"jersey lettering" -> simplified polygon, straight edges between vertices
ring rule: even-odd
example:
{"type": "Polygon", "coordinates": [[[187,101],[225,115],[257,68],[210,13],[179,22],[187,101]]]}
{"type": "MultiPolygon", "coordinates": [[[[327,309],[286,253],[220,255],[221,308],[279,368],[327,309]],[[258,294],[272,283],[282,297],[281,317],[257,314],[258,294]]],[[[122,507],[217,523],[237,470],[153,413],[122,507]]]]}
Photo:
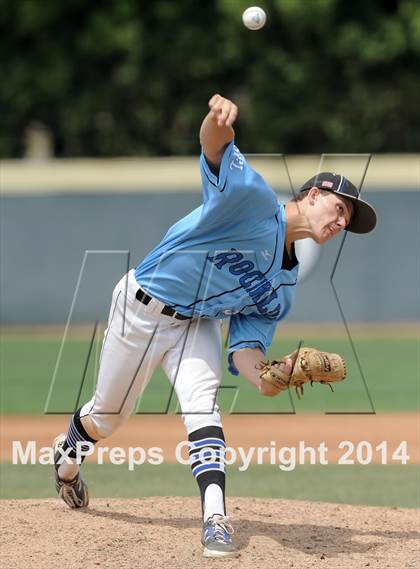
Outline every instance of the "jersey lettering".
{"type": "Polygon", "coordinates": [[[240,278],[239,281],[241,285],[242,286],[247,289],[251,289],[254,285],[250,286],[255,281],[259,282],[260,281],[264,281],[265,278],[263,274],[259,271],[254,271],[247,273],[240,278]]]}
{"type": "Polygon", "coordinates": [[[226,263],[230,263],[242,260],[243,256],[241,253],[237,252],[232,248],[232,252],[226,252],[220,253],[214,257],[208,257],[210,262],[215,262],[216,268],[221,269],[226,263]]]}
{"type": "Polygon", "coordinates": [[[254,268],[254,264],[250,261],[245,260],[238,263],[232,267],[229,267],[229,272],[232,274],[237,275],[245,273],[254,268]]]}
{"type": "Polygon", "coordinates": [[[242,275],[239,280],[239,284],[244,288],[261,314],[270,319],[277,319],[281,309],[281,305],[277,304],[270,312],[267,306],[269,304],[278,297],[269,280],[259,271],[255,271],[255,263],[249,260],[244,260],[244,255],[235,249],[231,249],[231,251],[219,253],[212,257],[208,257],[209,261],[212,262],[217,269],[222,270],[226,264],[230,273],[234,275],[242,275]]]}

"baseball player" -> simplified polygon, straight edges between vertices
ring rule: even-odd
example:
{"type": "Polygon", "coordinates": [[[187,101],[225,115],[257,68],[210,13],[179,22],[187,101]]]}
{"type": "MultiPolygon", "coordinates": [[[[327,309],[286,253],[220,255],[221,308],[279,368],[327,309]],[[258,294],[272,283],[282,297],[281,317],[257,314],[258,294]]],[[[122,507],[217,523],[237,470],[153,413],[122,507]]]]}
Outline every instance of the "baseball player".
{"type": "Polygon", "coordinates": [[[272,341],[277,322],[285,318],[292,305],[299,268],[294,245],[297,240],[310,237],[320,245],[346,230],[361,233],[371,232],[377,221],[372,206],[359,199],[356,187],[344,176],[328,172],[318,174],[305,183],[297,198],[284,205],[279,204],[275,194],[260,175],[251,168],[234,143],[233,125],[237,117],[237,105],[216,93],[209,101],[210,110],[201,125],[200,138],[202,149],[200,160],[203,201],[202,205],[174,224],[161,241],[135,269],[130,270],[115,287],[102,349],[96,390],[93,398],[79,409],[71,419],[68,433],[55,439],[55,477],[57,493],[72,509],[88,506],[88,490],[80,475],[77,457],[88,445],[109,436],[128,418],[157,365],[161,365],[177,394],[188,436],[191,469],[200,489],[203,518],[202,542],[205,556],[220,557],[234,554],[233,530],[226,515],[224,454],[226,445],[216,398],[222,375],[221,322],[229,318],[228,364],[231,373],[245,377],[264,395],[270,396],[313,379],[325,382],[342,380],[343,372],[333,355],[315,353],[317,372],[310,370],[311,354],[299,359],[297,352],[264,367],[264,355],[272,341]],[[301,378],[294,383],[290,381],[298,364],[301,378]]]}

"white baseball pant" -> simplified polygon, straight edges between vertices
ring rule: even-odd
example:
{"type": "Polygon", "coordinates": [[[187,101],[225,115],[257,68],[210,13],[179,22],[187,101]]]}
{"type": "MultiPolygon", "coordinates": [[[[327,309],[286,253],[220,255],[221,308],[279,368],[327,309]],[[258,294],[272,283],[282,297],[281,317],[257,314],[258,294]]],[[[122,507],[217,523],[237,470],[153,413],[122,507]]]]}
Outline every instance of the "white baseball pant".
{"type": "Polygon", "coordinates": [[[191,320],[178,320],[160,313],[165,304],[153,298],[147,306],[135,298],[139,287],[132,270],[120,280],[114,289],[108,323],[103,342],[96,390],[92,399],[82,407],[80,417],[89,416],[100,438],[104,438],[112,434],[132,413],[138,397],[144,390],[157,365],[161,365],[176,392],[180,405],[187,434],[205,426],[222,426],[216,398],[221,379],[222,348],[221,343],[221,320],[200,318],[191,320]]]}

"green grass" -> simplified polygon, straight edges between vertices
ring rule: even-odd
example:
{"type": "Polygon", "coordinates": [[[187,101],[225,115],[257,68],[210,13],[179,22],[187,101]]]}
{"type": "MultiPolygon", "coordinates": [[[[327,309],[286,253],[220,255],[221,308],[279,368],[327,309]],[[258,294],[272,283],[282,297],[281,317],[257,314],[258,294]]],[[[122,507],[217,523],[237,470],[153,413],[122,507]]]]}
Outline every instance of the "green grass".
{"type": "MultiPolygon", "coordinates": [[[[262,398],[245,380],[229,375],[225,363],[223,380],[219,398],[222,412],[251,413],[275,413],[292,411],[294,405],[297,411],[371,411],[371,399],[376,410],[408,411],[418,409],[419,397],[419,344],[416,337],[393,338],[355,337],[354,342],[359,362],[355,357],[347,339],[327,336],[323,333],[322,337],[304,337],[304,343],[343,354],[348,363],[348,375],[346,380],[335,388],[334,394],[325,386],[318,385],[306,388],[306,396],[300,402],[294,397],[262,398]]],[[[46,338],[24,335],[11,335],[3,334],[1,346],[1,412],[5,414],[43,414],[60,347],[61,337],[46,338]]],[[[86,370],[85,377],[78,402],[78,396],[89,351],[89,340],[71,339],[65,344],[48,410],[51,413],[72,413],[77,406],[90,398],[94,388],[100,342],[95,342],[86,370]]],[[[177,402],[162,371],[158,367],[138,406],[137,412],[164,413],[169,403],[170,412],[177,411],[177,402]]],[[[294,349],[298,341],[276,339],[269,353],[270,357],[277,357],[294,349]]]]}
{"type": "MultiPolygon", "coordinates": [[[[417,466],[326,466],[298,466],[294,471],[288,472],[281,471],[278,467],[266,465],[254,465],[244,472],[239,472],[237,468],[231,467],[228,472],[227,489],[228,496],[265,497],[366,505],[405,507],[420,507],[419,492],[420,474],[417,466]]],[[[166,495],[191,496],[198,495],[197,485],[187,466],[165,463],[157,466],[143,465],[130,472],[126,466],[87,464],[83,466],[85,479],[89,484],[91,497],[127,497],[125,498],[166,495]]],[[[55,496],[51,466],[1,464],[1,498],[46,498],[55,496]]]]}

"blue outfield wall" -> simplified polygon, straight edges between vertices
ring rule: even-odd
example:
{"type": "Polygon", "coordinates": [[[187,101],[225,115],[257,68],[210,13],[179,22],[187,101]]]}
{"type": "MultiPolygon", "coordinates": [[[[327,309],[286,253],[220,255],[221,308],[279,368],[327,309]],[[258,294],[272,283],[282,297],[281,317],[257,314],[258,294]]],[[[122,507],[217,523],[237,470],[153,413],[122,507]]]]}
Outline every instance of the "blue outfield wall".
{"type": "MultiPolygon", "coordinates": [[[[1,203],[0,307],[2,324],[47,323],[61,323],[67,319],[86,250],[103,252],[87,254],[73,317],[74,321],[86,322],[106,319],[113,287],[125,271],[127,264],[127,254],[114,251],[130,251],[130,266],[137,264],[150,249],[158,243],[170,225],[202,202],[199,193],[155,193],[84,195],[76,194],[3,197],[1,203]]],[[[347,321],[387,321],[418,320],[420,311],[419,245],[420,239],[419,217],[420,203],[418,191],[369,191],[366,198],[378,209],[379,223],[375,231],[367,236],[347,234],[333,280],[347,321]]],[[[321,248],[311,250],[314,266],[298,287],[295,304],[289,316],[289,321],[339,321],[341,317],[329,279],[341,244],[341,237],[321,248]]]]}

